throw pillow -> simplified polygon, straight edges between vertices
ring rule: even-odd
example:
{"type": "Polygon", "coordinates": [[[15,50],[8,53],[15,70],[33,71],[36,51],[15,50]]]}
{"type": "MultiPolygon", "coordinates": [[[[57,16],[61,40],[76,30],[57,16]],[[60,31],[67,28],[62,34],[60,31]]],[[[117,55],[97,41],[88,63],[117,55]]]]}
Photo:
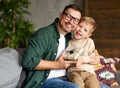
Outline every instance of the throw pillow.
{"type": "Polygon", "coordinates": [[[95,72],[99,81],[104,84],[108,85],[109,86],[118,86],[119,85],[117,81],[116,80],[116,76],[117,72],[116,71],[115,64],[118,64],[119,60],[119,58],[101,58],[100,60],[100,64],[96,65],[95,66],[95,72]]]}
{"type": "Polygon", "coordinates": [[[7,47],[5,48],[0,49],[0,88],[16,88],[16,86],[18,83],[22,68],[19,63],[19,53],[15,50],[11,48],[7,47]]]}

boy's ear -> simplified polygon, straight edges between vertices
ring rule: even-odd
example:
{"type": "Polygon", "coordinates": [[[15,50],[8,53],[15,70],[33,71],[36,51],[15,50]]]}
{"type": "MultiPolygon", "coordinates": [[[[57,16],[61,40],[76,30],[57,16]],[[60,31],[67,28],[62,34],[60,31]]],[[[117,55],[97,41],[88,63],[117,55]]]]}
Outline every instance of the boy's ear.
{"type": "Polygon", "coordinates": [[[92,36],[92,34],[90,32],[87,37],[88,38],[92,36]]]}
{"type": "Polygon", "coordinates": [[[89,36],[90,38],[92,35],[92,33],[90,33],[89,36]]]}

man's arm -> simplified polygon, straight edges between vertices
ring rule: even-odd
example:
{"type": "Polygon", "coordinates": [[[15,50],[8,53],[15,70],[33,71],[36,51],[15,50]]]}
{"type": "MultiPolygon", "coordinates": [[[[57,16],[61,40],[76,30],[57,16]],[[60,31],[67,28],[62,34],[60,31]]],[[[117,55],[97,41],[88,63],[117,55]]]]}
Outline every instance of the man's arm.
{"type": "Polygon", "coordinates": [[[96,49],[93,51],[94,55],[95,56],[92,56],[89,62],[89,64],[93,64],[93,65],[101,63],[100,62],[100,58],[103,56],[99,55],[99,54],[97,50],[96,49]]]}
{"type": "Polygon", "coordinates": [[[69,67],[71,65],[77,63],[74,61],[66,61],[64,60],[64,56],[61,56],[57,59],[59,60],[54,61],[42,60],[40,62],[36,67],[35,69],[38,70],[43,70],[56,69],[65,69],[69,67]]]}

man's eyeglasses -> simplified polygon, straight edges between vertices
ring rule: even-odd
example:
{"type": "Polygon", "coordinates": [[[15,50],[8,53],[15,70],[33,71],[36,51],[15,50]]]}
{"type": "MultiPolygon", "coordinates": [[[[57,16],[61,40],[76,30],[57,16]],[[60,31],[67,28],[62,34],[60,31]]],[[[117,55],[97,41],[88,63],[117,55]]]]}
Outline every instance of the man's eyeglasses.
{"type": "Polygon", "coordinates": [[[80,20],[74,17],[69,14],[64,12],[63,14],[65,15],[65,19],[69,21],[73,20],[73,23],[77,25],[78,24],[80,20]]]}

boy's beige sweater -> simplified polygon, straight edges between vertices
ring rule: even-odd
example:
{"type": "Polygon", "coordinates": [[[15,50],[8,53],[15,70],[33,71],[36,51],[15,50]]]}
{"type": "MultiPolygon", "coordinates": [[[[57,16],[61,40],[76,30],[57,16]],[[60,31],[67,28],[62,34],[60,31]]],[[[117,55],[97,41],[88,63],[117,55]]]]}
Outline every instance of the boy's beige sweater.
{"type": "Polygon", "coordinates": [[[74,39],[70,40],[69,45],[66,49],[65,52],[69,55],[68,56],[67,58],[70,59],[68,58],[72,59],[76,59],[79,55],[82,56],[83,60],[83,64],[80,64],[82,65],[78,68],[74,67],[71,67],[67,70],[70,71],[74,71],[78,70],[79,72],[79,70],[83,71],[87,71],[93,73],[94,73],[94,66],[89,64],[88,63],[90,59],[90,58],[92,55],[93,50],[95,49],[95,45],[93,40],[90,38],[86,38],[88,39],[76,40],[74,39]],[[69,54],[67,52],[69,51],[73,51],[74,54],[69,54]]]}

